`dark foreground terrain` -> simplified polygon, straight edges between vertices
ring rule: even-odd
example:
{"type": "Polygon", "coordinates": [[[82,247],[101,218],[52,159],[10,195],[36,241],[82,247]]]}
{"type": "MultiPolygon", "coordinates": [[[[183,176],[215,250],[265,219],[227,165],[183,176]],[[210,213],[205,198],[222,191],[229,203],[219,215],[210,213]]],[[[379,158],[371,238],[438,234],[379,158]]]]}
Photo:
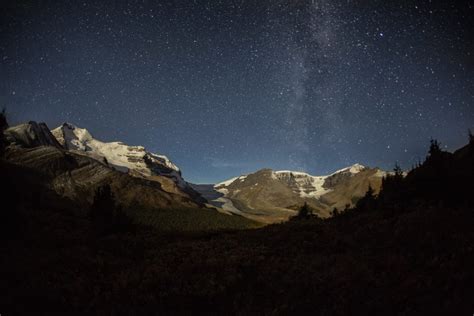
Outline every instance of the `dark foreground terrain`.
{"type": "Polygon", "coordinates": [[[32,214],[31,222],[22,231],[22,235],[3,243],[1,268],[2,290],[1,301],[2,311],[8,315],[15,311],[23,314],[57,312],[117,313],[128,314],[147,312],[172,314],[179,313],[201,314],[215,312],[226,314],[282,314],[299,313],[348,315],[353,313],[386,314],[469,314],[473,310],[474,276],[474,240],[472,212],[465,210],[450,210],[429,209],[421,211],[413,211],[397,217],[361,217],[349,219],[332,220],[322,223],[315,220],[274,226],[252,231],[159,236],[152,231],[142,230],[134,234],[120,234],[99,238],[89,237],[87,221],[76,219],[57,210],[41,214],[32,214]]]}
{"type": "Polygon", "coordinates": [[[1,283],[0,308],[1,315],[62,313],[93,314],[247,314],[385,315],[389,314],[470,315],[474,312],[474,220],[472,189],[473,143],[453,154],[441,152],[435,143],[425,163],[403,177],[396,173],[384,181],[384,188],[377,199],[369,193],[354,208],[326,221],[308,216],[282,224],[247,230],[204,230],[200,232],[165,231],[140,224],[127,223],[118,229],[100,230],[93,218],[72,202],[60,197],[40,184],[41,176],[5,161],[1,161],[2,183],[2,228],[0,274],[1,283]]]}

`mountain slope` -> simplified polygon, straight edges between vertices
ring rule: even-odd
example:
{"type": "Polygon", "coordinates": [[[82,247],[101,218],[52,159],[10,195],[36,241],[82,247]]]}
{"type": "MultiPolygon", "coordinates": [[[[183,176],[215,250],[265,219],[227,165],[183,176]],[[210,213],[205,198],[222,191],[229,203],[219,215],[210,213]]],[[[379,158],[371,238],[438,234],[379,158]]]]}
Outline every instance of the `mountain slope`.
{"type": "Polygon", "coordinates": [[[61,126],[51,131],[60,144],[64,146],[67,150],[79,151],[97,159],[101,159],[106,158],[107,162],[118,170],[141,176],[147,177],[155,175],[165,175],[175,180],[177,184],[183,187],[186,185],[181,175],[180,169],[165,156],[154,154],[149,152],[142,146],[129,146],[121,142],[103,142],[93,138],[87,129],[77,127],[69,123],[65,123],[61,126]]]}
{"type": "MultiPolygon", "coordinates": [[[[220,214],[216,211],[205,206],[202,199],[198,193],[191,189],[199,198],[198,200],[176,185],[171,178],[159,175],[155,175],[148,177],[133,175],[118,170],[102,159],[80,150],[66,150],[58,143],[41,138],[46,135],[55,140],[45,124],[37,124],[32,122],[11,128],[8,132],[10,145],[6,148],[5,159],[10,163],[40,175],[42,183],[60,197],[70,201],[76,205],[83,215],[87,213],[98,187],[105,185],[110,186],[119,206],[124,209],[133,220],[139,223],[156,226],[164,230],[174,230],[217,229],[254,227],[255,223],[241,217],[220,214]],[[44,126],[38,130],[36,126],[44,126]],[[20,135],[18,139],[14,137],[20,135]],[[174,186],[174,190],[169,189],[174,186]]],[[[28,190],[26,183],[22,190],[28,190]]]]}
{"type": "Polygon", "coordinates": [[[107,165],[87,156],[49,146],[40,146],[33,148],[10,148],[6,154],[6,159],[16,164],[37,170],[46,178],[57,193],[83,204],[89,204],[92,200],[96,187],[105,184],[110,184],[122,204],[128,206],[137,203],[145,207],[171,208],[188,207],[202,207],[189,197],[164,191],[159,182],[138,178],[115,170],[107,165]]]}
{"type": "Polygon", "coordinates": [[[386,173],[376,168],[368,168],[356,163],[355,165],[339,170],[330,175],[322,176],[315,176],[305,173],[286,170],[282,171],[274,171],[270,169],[263,169],[251,174],[233,178],[214,185],[214,193],[210,193],[209,188],[197,187],[196,189],[206,196],[211,204],[228,212],[234,212],[255,220],[266,223],[281,222],[296,214],[296,210],[304,203],[308,203],[317,215],[324,218],[331,216],[331,211],[335,208],[342,210],[348,205],[352,206],[356,200],[363,196],[370,185],[378,192],[382,178],[386,173]]]}
{"type": "Polygon", "coordinates": [[[30,122],[11,127],[5,130],[4,134],[7,142],[18,146],[30,148],[40,146],[52,146],[57,148],[61,148],[61,146],[56,139],[52,134],[49,129],[45,123],[39,123],[32,121],[30,122]]]}
{"type": "Polygon", "coordinates": [[[81,128],[69,123],[65,123],[61,126],[52,130],[52,133],[63,147],[70,151],[85,155],[107,164],[119,171],[124,172],[136,177],[139,177],[158,182],[162,185],[163,189],[171,193],[183,194],[191,197],[200,203],[205,202],[195,190],[183,179],[180,169],[165,156],[149,152],[142,146],[129,146],[121,142],[103,142],[96,139],[85,129],[81,128]]]}

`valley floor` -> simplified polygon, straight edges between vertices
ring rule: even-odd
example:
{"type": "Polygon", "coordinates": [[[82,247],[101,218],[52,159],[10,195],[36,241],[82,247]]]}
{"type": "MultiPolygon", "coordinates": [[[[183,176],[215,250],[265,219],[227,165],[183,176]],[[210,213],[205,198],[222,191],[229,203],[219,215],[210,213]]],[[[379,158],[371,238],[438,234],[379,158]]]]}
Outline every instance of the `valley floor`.
{"type": "Polygon", "coordinates": [[[152,228],[138,227],[135,231],[99,237],[92,232],[87,219],[62,209],[36,208],[21,211],[21,217],[9,219],[12,224],[2,237],[0,275],[2,282],[0,298],[1,314],[76,313],[113,314],[207,314],[212,313],[236,315],[261,314],[317,314],[321,315],[388,314],[471,314],[474,310],[474,250],[473,211],[465,209],[414,209],[395,214],[387,212],[348,214],[329,220],[308,219],[251,230],[201,233],[159,233],[152,228]]]}

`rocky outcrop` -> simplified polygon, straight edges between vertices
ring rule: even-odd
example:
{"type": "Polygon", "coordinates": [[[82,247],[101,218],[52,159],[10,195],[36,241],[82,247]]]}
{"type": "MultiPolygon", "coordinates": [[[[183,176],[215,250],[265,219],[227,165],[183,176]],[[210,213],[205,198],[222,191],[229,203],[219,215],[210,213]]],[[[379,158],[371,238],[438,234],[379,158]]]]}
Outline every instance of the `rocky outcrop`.
{"type": "Polygon", "coordinates": [[[4,131],[7,142],[14,146],[19,146],[27,148],[31,148],[39,146],[52,146],[58,148],[63,148],[50,131],[48,127],[45,123],[39,123],[32,121],[12,127],[11,127],[4,131]]]}
{"type": "Polygon", "coordinates": [[[66,149],[85,153],[93,158],[105,158],[108,163],[121,170],[128,171],[130,170],[136,174],[144,176],[164,175],[173,176],[179,180],[178,182],[182,182],[181,172],[178,167],[171,162],[166,156],[156,154],[149,152],[142,146],[130,146],[121,142],[103,142],[94,138],[87,129],[81,128],[69,123],[64,123],[63,125],[52,130],[52,133],[56,138],[66,149]]]}
{"type": "Polygon", "coordinates": [[[275,176],[281,181],[285,183],[286,185],[292,189],[292,191],[298,194],[302,197],[318,197],[326,193],[328,190],[324,188],[324,183],[327,178],[326,176],[313,176],[306,173],[301,172],[285,171],[278,171],[274,172],[275,176]]]}

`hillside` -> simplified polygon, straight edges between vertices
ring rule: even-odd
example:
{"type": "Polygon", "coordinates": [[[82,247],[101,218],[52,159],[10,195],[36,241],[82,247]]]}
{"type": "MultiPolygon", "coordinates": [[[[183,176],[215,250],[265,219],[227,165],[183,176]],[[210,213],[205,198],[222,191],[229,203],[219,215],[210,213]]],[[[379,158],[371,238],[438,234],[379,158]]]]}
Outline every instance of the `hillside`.
{"type": "MultiPolygon", "coordinates": [[[[176,184],[166,176],[155,174],[148,177],[132,175],[119,170],[107,162],[77,150],[66,150],[56,140],[45,124],[30,123],[6,129],[6,139],[9,144],[4,155],[5,170],[11,169],[16,170],[20,173],[31,173],[38,174],[37,178],[24,182],[14,173],[7,177],[8,182],[3,185],[13,186],[19,193],[31,190],[41,184],[46,189],[54,193],[55,198],[50,201],[53,208],[57,202],[61,205],[70,203],[72,208],[77,208],[80,216],[86,216],[98,189],[105,185],[110,186],[112,193],[116,200],[117,206],[121,208],[134,223],[154,226],[158,230],[177,231],[213,230],[257,227],[256,223],[238,216],[225,215],[205,206],[200,196],[192,189],[187,190],[187,185],[181,190],[177,190],[176,184]]],[[[36,200],[26,199],[33,203],[36,200]]]]}
{"type": "Polygon", "coordinates": [[[269,169],[263,169],[249,174],[236,177],[214,185],[214,190],[208,186],[193,186],[210,204],[227,213],[234,213],[262,223],[277,223],[286,221],[296,214],[298,209],[306,202],[311,208],[313,213],[322,218],[329,218],[335,209],[342,211],[348,207],[354,206],[356,201],[364,195],[370,185],[377,193],[380,189],[382,179],[387,173],[377,168],[370,168],[355,164],[328,175],[320,176],[314,176],[306,173],[286,170],[282,171],[276,171],[269,169]]]}

